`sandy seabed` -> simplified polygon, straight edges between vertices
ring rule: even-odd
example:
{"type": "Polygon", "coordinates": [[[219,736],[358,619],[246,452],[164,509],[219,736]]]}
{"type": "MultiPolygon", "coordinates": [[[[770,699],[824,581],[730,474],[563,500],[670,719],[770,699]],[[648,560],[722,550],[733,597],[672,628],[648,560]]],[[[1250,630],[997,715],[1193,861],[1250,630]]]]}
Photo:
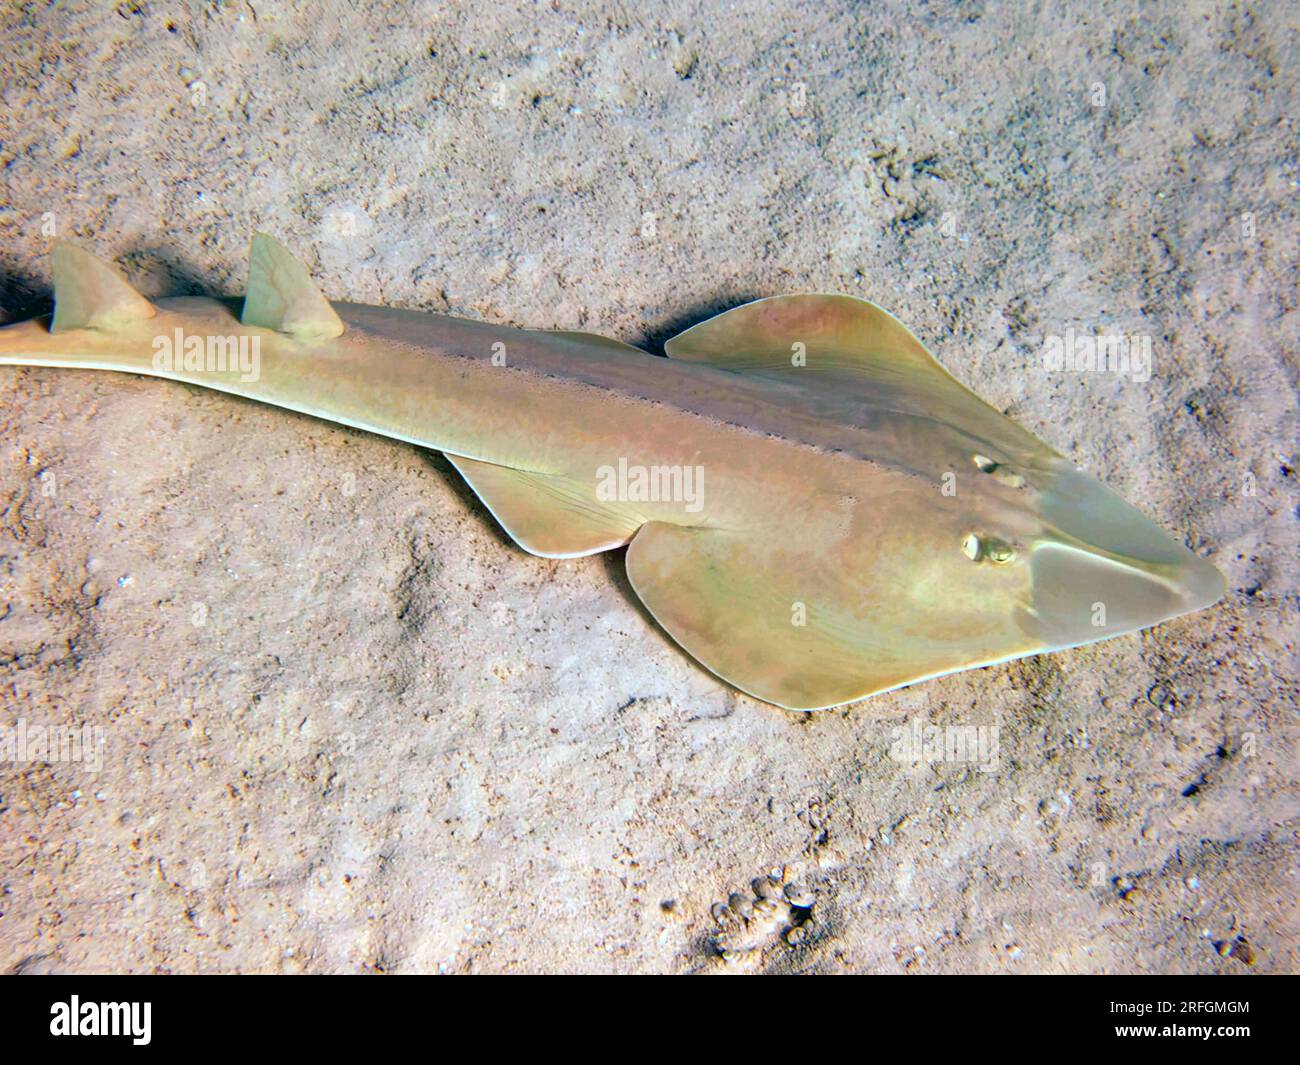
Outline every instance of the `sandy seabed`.
{"type": "Polygon", "coordinates": [[[1225,601],[1136,636],[928,682],[833,712],[790,714],[734,693],[686,658],[637,606],[617,555],[545,561],[516,549],[439,455],[191,387],[116,374],[0,368],[0,727],[85,726],[94,757],[0,763],[0,969],[10,971],[1284,972],[1296,970],[1297,294],[1297,7],[1283,3],[861,5],[808,3],[299,4],[79,3],[0,10],[0,316],[11,321],[49,308],[48,246],[56,235],[118,260],[146,295],[242,294],[249,230],[265,228],[299,250],[328,296],[522,325],[595,331],[649,348],[711,313],[758,296],[801,291],[853,292],[897,313],[961,381],[1133,501],[1228,575],[1225,601]],[[1048,372],[1044,343],[1071,330],[1150,338],[1150,374],[1048,372]],[[996,744],[980,761],[933,758],[899,741],[934,727],[981,728],[996,744]]]}

